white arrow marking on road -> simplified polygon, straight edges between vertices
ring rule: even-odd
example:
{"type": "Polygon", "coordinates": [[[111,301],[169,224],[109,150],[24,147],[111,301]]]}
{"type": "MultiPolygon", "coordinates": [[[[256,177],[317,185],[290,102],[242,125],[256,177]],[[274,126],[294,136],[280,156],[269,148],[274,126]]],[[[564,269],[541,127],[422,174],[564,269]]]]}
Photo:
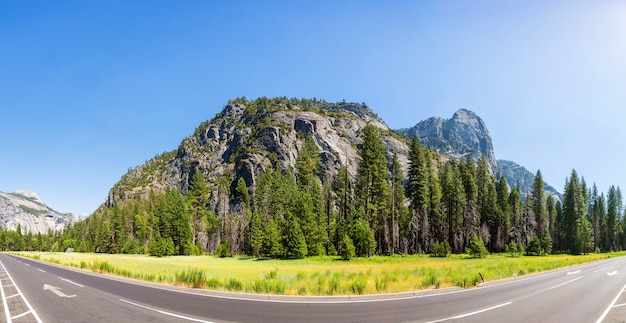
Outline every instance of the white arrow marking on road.
{"type": "Polygon", "coordinates": [[[578,270],[573,272],[568,272],[567,275],[571,275],[580,273],[581,271],[582,270],[578,270]]]}
{"type": "Polygon", "coordinates": [[[619,273],[618,271],[614,271],[612,272],[608,272],[606,273],[610,276],[613,276],[619,274],[619,273]]]}
{"type": "Polygon", "coordinates": [[[77,296],[75,295],[69,295],[69,296],[60,291],[60,288],[46,284],[44,284],[43,288],[44,292],[45,290],[49,290],[55,294],[60,297],[71,298],[77,296]]]}

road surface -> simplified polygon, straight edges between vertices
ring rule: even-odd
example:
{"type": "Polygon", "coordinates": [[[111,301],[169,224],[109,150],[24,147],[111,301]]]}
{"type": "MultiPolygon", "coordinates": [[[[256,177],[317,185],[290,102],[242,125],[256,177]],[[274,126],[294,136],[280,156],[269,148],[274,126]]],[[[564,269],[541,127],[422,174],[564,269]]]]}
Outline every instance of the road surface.
{"type": "Polygon", "coordinates": [[[626,322],[626,257],[620,257],[535,275],[500,281],[486,283],[479,287],[465,290],[457,288],[393,295],[357,297],[293,297],[223,293],[146,283],[80,271],[38,261],[2,254],[0,258],[1,306],[0,321],[7,322],[626,322]]]}

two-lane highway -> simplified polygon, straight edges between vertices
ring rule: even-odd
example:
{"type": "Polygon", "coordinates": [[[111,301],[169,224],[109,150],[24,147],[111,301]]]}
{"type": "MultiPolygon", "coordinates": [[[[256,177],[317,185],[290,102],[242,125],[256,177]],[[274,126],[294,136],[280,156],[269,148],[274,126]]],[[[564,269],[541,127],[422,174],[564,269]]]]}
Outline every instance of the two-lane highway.
{"type": "Polygon", "coordinates": [[[294,297],[249,295],[233,293],[221,293],[146,283],[96,274],[3,254],[0,258],[0,270],[6,271],[6,276],[1,273],[3,308],[0,317],[6,321],[27,322],[210,322],[224,321],[245,322],[294,322],[298,321],[351,322],[439,322],[450,321],[475,322],[613,322],[624,319],[626,312],[626,296],[623,292],[626,284],[626,258],[615,258],[560,270],[513,279],[487,283],[472,289],[451,289],[370,297],[294,297]]]}

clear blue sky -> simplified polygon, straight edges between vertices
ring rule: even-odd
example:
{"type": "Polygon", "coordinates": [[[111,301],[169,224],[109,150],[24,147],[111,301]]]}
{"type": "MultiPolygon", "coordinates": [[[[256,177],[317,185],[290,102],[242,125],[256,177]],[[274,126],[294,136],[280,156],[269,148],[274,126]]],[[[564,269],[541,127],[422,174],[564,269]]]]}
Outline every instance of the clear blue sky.
{"type": "Polygon", "coordinates": [[[172,150],[203,121],[212,118],[229,99],[237,97],[282,96],[365,102],[393,128],[408,127],[431,116],[451,117],[458,108],[472,109],[484,119],[493,137],[497,158],[514,160],[534,172],[540,168],[546,180],[560,191],[573,168],[604,192],[610,184],[626,186],[624,141],[626,130],[626,1],[343,1],[80,1],[0,1],[0,191],[35,190],[48,205],[62,212],[91,213],[106,199],[109,189],[129,169],[162,152],[172,150]]]}

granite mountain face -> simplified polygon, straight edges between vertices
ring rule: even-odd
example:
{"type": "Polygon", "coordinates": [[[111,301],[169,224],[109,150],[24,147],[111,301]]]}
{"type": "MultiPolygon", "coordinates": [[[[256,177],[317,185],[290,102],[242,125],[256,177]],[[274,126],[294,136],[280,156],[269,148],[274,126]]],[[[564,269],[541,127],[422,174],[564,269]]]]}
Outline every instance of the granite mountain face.
{"type": "Polygon", "coordinates": [[[406,134],[410,139],[417,135],[424,146],[436,151],[444,155],[457,159],[463,159],[470,155],[476,160],[483,154],[486,158],[493,171],[497,168],[497,163],[490,133],[482,119],[472,111],[464,109],[460,109],[453,115],[451,119],[444,119],[437,117],[432,117],[420,122],[413,127],[407,130],[406,134]]]}
{"type": "Polygon", "coordinates": [[[393,132],[367,105],[354,103],[330,103],[318,100],[277,98],[271,99],[263,98],[251,101],[244,98],[229,101],[221,112],[195,129],[194,133],[182,141],[177,150],[166,152],[129,171],[109,192],[107,205],[112,206],[118,201],[140,198],[147,198],[152,191],[161,192],[170,189],[180,189],[185,195],[195,172],[201,172],[209,184],[211,192],[211,204],[225,213],[238,206],[227,202],[228,198],[239,178],[243,178],[249,189],[253,188],[257,178],[270,166],[286,169],[293,169],[298,153],[303,146],[304,136],[311,135],[320,150],[322,163],[320,178],[323,183],[334,178],[341,164],[346,167],[351,178],[355,178],[359,157],[358,146],[361,142],[360,133],[366,124],[370,123],[380,129],[388,160],[397,154],[405,175],[408,170],[408,142],[403,134],[410,138],[418,134],[423,145],[441,154],[437,158],[442,162],[448,158],[463,159],[470,155],[476,160],[484,154],[494,174],[503,173],[512,187],[519,180],[522,191],[530,190],[527,178],[531,172],[519,172],[520,168],[505,164],[500,168],[496,159],[490,134],[483,120],[474,112],[463,109],[457,111],[451,119],[429,118],[404,131],[393,132]],[[229,187],[225,192],[218,187],[225,184],[229,187]]]}
{"type": "MultiPolygon", "coordinates": [[[[476,160],[482,155],[486,157],[492,171],[497,179],[503,174],[510,186],[520,185],[521,192],[523,196],[530,192],[535,174],[515,162],[496,159],[491,136],[483,120],[475,112],[461,108],[449,119],[443,119],[439,117],[432,117],[420,122],[412,128],[397,131],[404,134],[410,138],[417,135],[424,146],[447,156],[457,159],[463,159],[470,155],[476,160]]],[[[559,200],[561,196],[556,189],[546,183],[545,191],[559,200]]]]}
{"type": "Polygon", "coordinates": [[[39,197],[36,193],[26,190],[20,190],[13,193],[4,193],[0,192],[0,227],[9,230],[16,230],[19,224],[23,233],[46,233],[50,230],[55,231],[61,231],[69,224],[77,220],[76,216],[72,214],[62,214],[48,207],[39,197]]]}
{"type": "Polygon", "coordinates": [[[380,129],[389,161],[396,153],[406,174],[409,150],[406,138],[390,131],[386,124],[365,105],[353,103],[331,103],[315,100],[299,100],[282,98],[270,99],[263,98],[253,101],[242,99],[232,100],[212,120],[202,123],[191,136],[185,138],[176,150],[162,154],[128,172],[110,191],[107,204],[112,206],[116,201],[148,197],[152,190],[180,189],[186,193],[194,173],[200,171],[210,185],[212,204],[222,210],[238,206],[228,204],[228,196],[239,178],[243,178],[249,188],[254,187],[256,179],[270,166],[285,169],[293,168],[297,157],[306,136],[311,135],[321,154],[321,181],[326,182],[336,175],[340,165],[345,165],[351,178],[355,177],[359,158],[358,147],[361,141],[360,133],[368,122],[380,129]],[[225,192],[218,187],[224,183],[231,188],[225,192]]]}

